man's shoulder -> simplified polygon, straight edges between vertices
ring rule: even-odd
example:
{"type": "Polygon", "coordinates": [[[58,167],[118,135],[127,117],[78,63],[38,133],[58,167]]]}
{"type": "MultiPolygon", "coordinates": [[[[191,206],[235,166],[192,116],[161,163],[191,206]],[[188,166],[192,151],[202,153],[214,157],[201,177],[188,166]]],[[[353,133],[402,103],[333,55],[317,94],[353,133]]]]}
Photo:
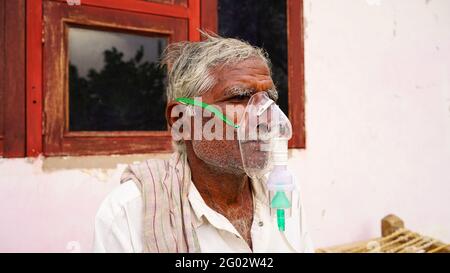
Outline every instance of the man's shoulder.
{"type": "Polygon", "coordinates": [[[174,153],[163,155],[160,156],[162,157],[149,158],[145,160],[137,162],[136,163],[130,165],[146,166],[147,167],[157,167],[166,166],[175,167],[181,160],[182,155],[178,152],[172,152],[174,153]]]}
{"type": "Polygon", "coordinates": [[[110,192],[106,197],[101,204],[96,216],[96,219],[101,221],[108,222],[114,221],[114,219],[124,214],[127,207],[132,206],[140,205],[142,202],[142,196],[140,191],[136,184],[130,180],[121,184],[110,192]]]}
{"type": "Polygon", "coordinates": [[[176,169],[180,167],[180,154],[175,152],[166,158],[157,158],[147,159],[143,161],[133,163],[129,165],[124,171],[121,178],[122,181],[133,180],[137,178],[139,180],[158,180],[166,177],[166,174],[172,172],[176,169]]]}
{"type": "MultiPolygon", "coordinates": [[[[102,203],[101,208],[109,209],[114,211],[123,207],[132,202],[141,201],[142,197],[141,192],[136,184],[132,179],[133,175],[128,177],[122,177],[122,183],[110,192],[102,203]]],[[[169,158],[157,158],[149,159],[131,164],[129,166],[134,168],[138,174],[144,168],[152,170],[152,175],[160,174],[166,172],[168,166],[173,166],[176,160],[176,154],[174,154],[169,158]]]]}

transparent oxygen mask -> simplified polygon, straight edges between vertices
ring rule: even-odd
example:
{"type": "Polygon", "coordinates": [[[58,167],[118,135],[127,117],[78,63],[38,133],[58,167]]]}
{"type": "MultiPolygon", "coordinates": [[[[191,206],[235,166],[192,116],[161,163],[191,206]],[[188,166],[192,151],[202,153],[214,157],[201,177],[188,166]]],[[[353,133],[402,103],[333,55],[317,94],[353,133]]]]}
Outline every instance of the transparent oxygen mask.
{"type": "Polygon", "coordinates": [[[292,137],[292,129],[290,121],[275,102],[269,98],[266,92],[258,92],[251,97],[242,116],[237,130],[237,134],[242,160],[244,170],[249,177],[256,178],[262,177],[270,171],[274,164],[273,160],[287,158],[287,149],[283,149],[281,155],[277,150],[292,137]]]}
{"type": "Polygon", "coordinates": [[[270,171],[267,181],[267,185],[269,192],[270,207],[272,215],[276,215],[278,227],[280,231],[285,231],[285,218],[291,216],[292,198],[292,193],[295,188],[294,180],[291,173],[287,168],[288,156],[288,141],[292,136],[292,127],[288,118],[268,95],[263,91],[252,96],[248,103],[238,128],[238,137],[240,150],[244,169],[248,176],[252,178],[261,178],[270,171]]]}

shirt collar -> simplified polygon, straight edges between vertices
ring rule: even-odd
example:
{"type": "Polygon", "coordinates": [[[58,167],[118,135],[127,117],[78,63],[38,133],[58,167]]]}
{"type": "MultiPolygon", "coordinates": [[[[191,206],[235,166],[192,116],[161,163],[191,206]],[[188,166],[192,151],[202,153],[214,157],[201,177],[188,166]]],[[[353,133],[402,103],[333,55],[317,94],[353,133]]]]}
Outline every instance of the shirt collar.
{"type": "MultiPolygon", "coordinates": [[[[194,226],[196,228],[200,227],[203,224],[205,219],[209,221],[213,225],[217,228],[233,231],[238,234],[239,234],[228,220],[222,215],[215,211],[207,205],[199,192],[192,181],[191,181],[188,194],[188,199],[191,205],[191,208],[195,217],[192,217],[194,226]]],[[[267,189],[265,183],[265,179],[261,179],[257,180],[252,180],[251,184],[254,203],[254,206],[260,206],[267,203],[268,198],[268,194],[267,189]]]]}

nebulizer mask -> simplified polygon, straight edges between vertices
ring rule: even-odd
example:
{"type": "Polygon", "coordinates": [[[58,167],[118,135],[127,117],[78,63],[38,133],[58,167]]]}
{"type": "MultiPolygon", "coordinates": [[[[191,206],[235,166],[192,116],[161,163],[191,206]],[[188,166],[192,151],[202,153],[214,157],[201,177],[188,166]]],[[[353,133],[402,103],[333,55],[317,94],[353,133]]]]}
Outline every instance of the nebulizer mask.
{"type": "Polygon", "coordinates": [[[244,171],[254,181],[263,181],[268,174],[267,187],[269,191],[269,198],[271,214],[277,217],[277,224],[280,231],[285,231],[285,218],[291,215],[292,193],[295,188],[294,181],[291,172],[287,169],[288,153],[288,141],[292,135],[292,129],[290,121],[274,101],[270,98],[266,92],[258,92],[251,96],[241,118],[239,123],[235,124],[231,121],[217,108],[213,106],[197,100],[188,98],[178,98],[177,101],[186,105],[199,106],[215,115],[229,125],[233,126],[237,131],[237,135],[244,171]]]}
{"type": "Polygon", "coordinates": [[[275,102],[269,98],[266,92],[258,92],[251,97],[248,103],[237,129],[238,140],[244,169],[247,175],[253,179],[258,180],[262,178],[268,174],[267,185],[269,192],[270,207],[272,215],[276,215],[278,227],[280,231],[285,231],[285,218],[291,215],[292,194],[295,188],[293,177],[287,167],[288,159],[288,141],[292,136],[292,129],[290,121],[275,102]]]}

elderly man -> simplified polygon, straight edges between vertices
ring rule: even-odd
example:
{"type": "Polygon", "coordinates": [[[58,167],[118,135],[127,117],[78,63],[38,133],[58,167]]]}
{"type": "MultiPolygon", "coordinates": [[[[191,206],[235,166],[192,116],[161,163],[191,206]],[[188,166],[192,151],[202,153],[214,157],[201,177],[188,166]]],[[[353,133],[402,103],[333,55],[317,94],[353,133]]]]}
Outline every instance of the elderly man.
{"type": "MultiPolygon", "coordinates": [[[[271,216],[267,190],[263,180],[250,179],[244,169],[237,140],[184,138],[175,141],[176,151],[169,160],[148,160],[140,164],[128,166],[123,175],[120,184],[103,202],[96,216],[94,248],[95,252],[312,252],[313,248],[305,228],[304,219],[300,202],[293,202],[292,215],[286,222],[286,234],[278,230],[275,217],[271,216]]],[[[222,110],[231,105],[246,105],[252,95],[263,92],[276,101],[277,93],[271,77],[270,64],[264,51],[239,40],[206,35],[205,40],[200,42],[185,42],[173,44],[166,49],[164,61],[168,69],[167,105],[166,117],[170,126],[174,126],[183,116],[173,114],[175,108],[180,106],[179,98],[195,98],[222,110]]],[[[236,124],[243,113],[226,113],[236,124]]]]}

